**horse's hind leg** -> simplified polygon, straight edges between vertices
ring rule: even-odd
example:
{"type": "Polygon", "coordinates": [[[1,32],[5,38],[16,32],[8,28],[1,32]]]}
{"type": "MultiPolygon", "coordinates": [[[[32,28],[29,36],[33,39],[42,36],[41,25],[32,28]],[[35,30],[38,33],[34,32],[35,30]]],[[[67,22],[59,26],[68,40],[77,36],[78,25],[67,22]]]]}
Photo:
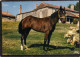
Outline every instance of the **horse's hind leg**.
{"type": "Polygon", "coordinates": [[[23,50],[23,38],[24,40],[24,44],[27,49],[26,44],[26,39],[31,29],[29,27],[28,30],[27,28],[23,34],[22,33],[21,40],[21,50],[23,50]]]}
{"type": "Polygon", "coordinates": [[[24,35],[22,35],[21,38],[21,50],[23,50],[23,41],[24,35]]]}
{"type": "Polygon", "coordinates": [[[27,28],[25,32],[27,32],[25,34],[24,41],[24,45],[27,50],[28,48],[26,45],[26,39],[31,29],[32,28],[27,28]]]}

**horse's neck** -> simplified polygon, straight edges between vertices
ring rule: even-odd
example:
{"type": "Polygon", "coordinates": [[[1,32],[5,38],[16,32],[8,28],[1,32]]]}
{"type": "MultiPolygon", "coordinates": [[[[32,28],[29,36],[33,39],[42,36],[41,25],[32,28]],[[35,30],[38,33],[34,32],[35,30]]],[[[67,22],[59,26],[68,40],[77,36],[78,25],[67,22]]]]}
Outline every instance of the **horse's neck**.
{"type": "Polygon", "coordinates": [[[51,21],[53,25],[57,23],[59,19],[58,15],[58,11],[56,12],[54,12],[51,16],[51,21]]]}

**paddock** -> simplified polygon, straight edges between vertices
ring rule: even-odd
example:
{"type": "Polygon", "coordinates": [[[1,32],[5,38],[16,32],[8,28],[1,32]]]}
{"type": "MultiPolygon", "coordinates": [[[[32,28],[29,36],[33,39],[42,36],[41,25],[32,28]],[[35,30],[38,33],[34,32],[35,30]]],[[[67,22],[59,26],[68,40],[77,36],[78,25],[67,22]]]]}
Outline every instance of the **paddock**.
{"type": "Polygon", "coordinates": [[[72,46],[66,43],[68,42],[66,40],[68,39],[64,39],[64,33],[65,35],[70,26],[74,26],[75,28],[76,24],[67,24],[57,23],[56,28],[53,34],[52,35],[50,43],[49,47],[50,45],[50,51],[44,51],[42,47],[43,47],[44,39],[44,33],[42,33],[31,30],[27,38],[26,43],[27,41],[27,46],[30,48],[22,51],[20,49],[20,36],[21,36],[18,32],[18,26],[19,22],[2,22],[2,48],[3,52],[2,50],[2,55],[49,55],[64,54],[79,54],[79,48],[74,47],[76,46],[72,46]],[[14,25],[14,26],[11,25],[15,24],[14,25]],[[77,51],[76,53],[74,52],[77,51]]]}

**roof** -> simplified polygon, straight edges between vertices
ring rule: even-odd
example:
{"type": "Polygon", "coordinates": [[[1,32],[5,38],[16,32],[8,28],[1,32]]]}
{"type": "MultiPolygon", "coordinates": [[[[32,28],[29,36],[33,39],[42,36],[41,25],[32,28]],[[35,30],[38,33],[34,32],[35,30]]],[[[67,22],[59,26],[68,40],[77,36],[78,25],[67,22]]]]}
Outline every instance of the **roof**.
{"type": "MultiPolygon", "coordinates": [[[[39,6],[36,6],[38,7],[33,10],[28,12],[21,13],[21,14],[33,12],[42,8],[47,7],[55,8],[59,9],[61,7],[59,6],[58,6],[46,3],[42,2],[39,6]]],[[[65,11],[66,10],[74,12],[79,13],[79,11],[76,11],[71,9],[67,7],[65,7],[65,11]]],[[[63,6],[62,8],[64,8],[63,6]]]]}
{"type": "Polygon", "coordinates": [[[15,16],[8,12],[2,12],[2,16],[6,16],[15,17],[15,16]]]}
{"type": "MultiPolygon", "coordinates": [[[[61,7],[59,6],[58,6],[46,3],[42,2],[39,6],[36,6],[38,7],[33,10],[28,12],[25,12],[21,14],[33,12],[42,8],[47,7],[59,9],[61,7]]],[[[68,12],[67,11],[67,16],[78,17],[80,17],[72,13],[68,12]]],[[[67,7],[65,7],[65,11],[66,10],[74,12],[79,13],[79,11],[73,10],[67,7]]],[[[62,8],[64,8],[63,6],[62,8]]]]}
{"type": "MultiPolygon", "coordinates": [[[[42,2],[36,9],[33,10],[37,10],[41,8],[47,7],[58,8],[59,10],[60,6],[58,6],[46,3],[42,2]]],[[[80,11],[76,11],[71,9],[67,7],[65,7],[65,10],[67,10],[75,12],[79,12],[80,11]]]]}
{"type": "Polygon", "coordinates": [[[79,18],[80,17],[70,12],[66,12],[67,16],[70,16],[79,18]]]}

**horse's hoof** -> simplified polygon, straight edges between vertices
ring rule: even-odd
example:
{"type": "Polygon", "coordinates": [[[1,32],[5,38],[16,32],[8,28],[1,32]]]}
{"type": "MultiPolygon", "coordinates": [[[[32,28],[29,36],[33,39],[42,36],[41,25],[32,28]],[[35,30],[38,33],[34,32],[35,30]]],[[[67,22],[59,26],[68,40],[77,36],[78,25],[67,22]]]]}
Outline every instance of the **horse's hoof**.
{"type": "Polygon", "coordinates": [[[27,47],[25,47],[25,49],[30,49],[27,47]]]}
{"type": "Polygon", "coordinates": [[[20,50],[23,51],[23,49],[20,50]]]}
{"type": "Polygon", "coordinates": [[[46,49],[49,50],[49,48],[46,49]]]}
{"type": "Polygon", "coordinates": [[[23,51],[23,46],[21,46],[21,50],[23,51]]]}
{"type": "Polygon", "coordinates": [[[25,49],[29,49],[28,48],[26,45],[25,49]]]}
{"type": "Polygon", "coordinates": [[[42,49],[45,51],[45,48],[42,49]]]}
{"type": "Polygon", "coordinates": [[[24,49],[27,50],[31,50],[28,48],[24,49]]]}
{"type": "Polygon", "coordinates": [[[25,49],[27,49],[29,48],[25,45],[24,44],[25,49]]]}
{"type": "Polygon", "coordinates": [[[29,49],[26,45],[25,48],[26,50],[30,50],[29,49]]]}

